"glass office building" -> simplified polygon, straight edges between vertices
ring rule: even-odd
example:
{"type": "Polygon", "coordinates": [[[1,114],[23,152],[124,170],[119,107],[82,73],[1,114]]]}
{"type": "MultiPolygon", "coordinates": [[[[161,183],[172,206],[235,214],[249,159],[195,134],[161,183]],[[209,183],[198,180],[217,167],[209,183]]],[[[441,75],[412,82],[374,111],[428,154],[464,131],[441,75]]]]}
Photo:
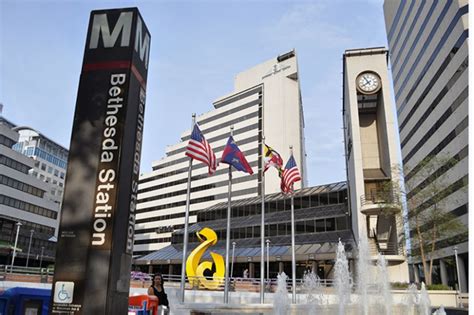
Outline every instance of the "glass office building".
{"type": "MultiPolygon", "coordinates": [[[[295,218],[295,233],[297,269],[297,278],[302,278],[304,271],[313,270],[324,280],[332,277],[336,249],[339,239],[346,245],[346,249],[350,252],[354,245],[347,203],[347,190],[346,181],[330,184],[306,188],[296,191],[294,196],[295,218]]],[[[260,278],[261,237],[260,233],[261,211],[261,197],[253,197],[231,202],[232,215],[231,224],[231,242],[235,242],[234,267],[234,276],[241,277],[244,270],[248,269],[250,278],[260,278]]],[[[265,196],[265,239],[269,240],[270,277],[275,278],[278,272],[283,271],[291,276],[291,228],[290,213],[291,201],[290,196],[278,193],[265,196]]],[[[213,229],[218,237],[218,242],[208,250],[225,256],[227,202],[222,202],[197,212],[197,222],[189,227],[189,253],[200,243],[196,235],[204,226],[213,229]]],[[[136,259],[135,265],[147,272],[161,271],[166,274],[180,274],[182,258],[183,228],[172,234],[171,245],[148,255],[136,259]]],[[[208,251],[202,258],[210,258],[208,251]]]]}
{"type": "MultiPolygon", "coordinates": [[[[468,89],[469,85],[468,78],[468,15],[469,5],[467,0],[454,1],[385,1],[384,10],[387,38],[389,47],[401,145],[401,151],[405,172],[409,200],[418,198],[425,188],[443,178],[446,189],[440,192],[445,211],[449,212],[467,226],[468,222],[468,89]],[[421,172],[426,157],[436,157],[445,163],[428,175],[421,172]]],[[[439,238],[436,242],[436,246],[433,278],[433,282],[453,286],[457,281],[454,252],[453,248],[457,245],[460,289],[467,292],[468,240],[468,230],[459,229],[459,233],[439,238]]],[[[420,266],[421,260],[414,259],[414,281],[424,281],[420,266]]],[[[417,242],[414,238],[412,242],[414,257],[420,252],[417,242]]],[[[429,207],[430,199],[423,207],[429,207]]]]}

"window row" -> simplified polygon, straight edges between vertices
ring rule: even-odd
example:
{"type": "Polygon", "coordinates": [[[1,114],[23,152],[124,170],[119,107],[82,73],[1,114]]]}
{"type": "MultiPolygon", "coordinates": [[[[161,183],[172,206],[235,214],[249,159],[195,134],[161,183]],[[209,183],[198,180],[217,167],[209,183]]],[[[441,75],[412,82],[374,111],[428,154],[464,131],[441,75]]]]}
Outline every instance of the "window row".
{"type": "MultiPolygon", "coordinates": [[[[147,208],[138,210],[137,208],[136,213],[140,213],[149,212],[157,210],[165,209],[182,206],[185,206],[186,201],[179,201],[181,202],[176,202],[147,208]]],[[[224,201],[228,195],[227,193],[220,194],[211,196],[196,198],[190,200],[190,204],[194,204],[216,200],[220,200],[224,201]]],[[[250,194],[257,193],[257,188],[251,188],[233,192],[232,191],[232,196],[237,196],[246,195],[250,194]]],[[[154,222],[158,220],[157,217],[152,217],[150,218],[140,219],[136,220],[136,223],[154,222]]],[[[184,213],[180,213],[180,217],[184,217],[184,213]]]]}
{"type": "MultiPolygon", "coordinates": [[[[177,154],[181,152],[183,153],[182,155],[183,157],[179,159],[158,165],[154,167],[154,170],[162,169],[167,167],[189,161],[189,157],[185,156],[184,152],[186,151],[186,147],[183,147],[183,148],[175,150],[177,154]]],[[[239,146],[250,143],[259,141],[258,140],[258,136],[255,136],[245,139],[239,141],[239,146]]],[[[212,149],[216,153],[224,150],[225,146],[225,145],[218,147],[212,149]]],[[[169,157],[172,154],[168,154],[169,157]]]]}
{"type": "Polygon", "coordinates": [[[26,165],[8,157],[3,155],[0,155],[0,164],[1,164],[26,174],[28,174],[30,167],[26,165]]]}
{"type": "MultiPolygon", "coordinates": [[[[159,195],[152,196],[147,198],[140,198],[139,203],[141,203],[168,198],[181,195],[187,195],[187,189],[181,189],[183,190],[178,190],[171,192],[159,195]]],[[[191,187],[190,191],[191,193],[196,192],[203,191],[215,188],[221,187],[228,186],[228,180],[223,181],[195,187],[191,187]]],[[[232,183],[235,184],[253,180],[257,179],[257,174],[241,177],[232,180],[232,183]]]]}
{"type": "MultiPolygon", "coordinates": [[[[234,137],[239,134],[254,130],[258,130],[258,123],[251,125],[235,130],[234,131],[234,137]]],[[[229,136],[228,134],[223,134],[206,140],[211,144],[215,142],[223,139],[227,139],[229,136]]],[[[158,165],[157,167],[153,167],[153,171],[154,171],[160,168],[158,165]]],[[[187,166],[185,169],[187,170],[187,166]]],[[[164,175],[160,175],[158,176],[162,176],[164,175]]]]}
{"type": "Polygon", "coordinates": [[[0,204],[6,205],[14,208],[32,213],[34,213],[45,217],[55,219],[57,218],[57,212],[32,204],[16,199],[7,196],[1,195],[0,196],[0,204]]]}
{"type": "Polygon", "coordinates": [[[184,224],[177,224],[179,225],[166,226],[162,226],[150,228],[139,230],[135,230],[135,235],[144,234],[152,232],[161,233],[166,233],[173,232],[180,229],[184,228],[184,224]]]}
{"type": "Polygon", "coordinates": [[[30,185],[4,175],[0,175],[0,184],[6,185],[18,190],[25,192],[38,197],[43,198],[45,191],[30,185]]]}
{"type": "MultiPolygon", "coordinates": [[[[139,184],[141,184],[159,179],[168,177],[179,174],[185,173],[188,171],[189,167],[188,168],[187,166],[180,169],[175,170],[162,174],[157,175],[149,178],[144,179],[139,181],[139,184]]],[[[217,170],[216,171],[213,175],[214,176],[220,175],[229,173],[227,168],[222,168],[217,170]]],[[[195,164],[191,167],[193,171],[206,167],[207,169],[207,165],[203,163],[198,163],[200,164],[195,164]]],[[[254,167],[258,165],[258,161],[253,161],[248,163],[251,165],[249,166],[254,167]]],[[[207,173],[202,176],[206,175],[205,179],[209,177],[207,173]]],[[[243,152],[246,154],[248,153],[243,152]]]]}
{"type": "MultiPolygon", "coordinates": [[[[441,100],[445,97],[458,79],[464,72],[468,67],[467,58],[458,69],[446,85],[440,92],[434,100],[428,107],[427,109],[411,129],[409,133],[405,136],[401,143],[402,150],[408,142],[418,130],[420,130],[421,125],[431,116],[436,107],[440,104],[441,100]]],[[[455,100],[451,105],[431,128],[429,134],[433,134],[463,102],[467,99],[468,95],[468,87],[466,81],[466,88],[459,94],[455,100]]],[[[408,119],[404,122],[406,122],[410,119],[408,119]]],[[[410,113],[413,114],[412,110],[410,113]]]]}
{"type": "MultiPolygon", "coordinates": [[[[434,85],[451,62],[460,50],[462,46],[466,40],[468,36],[468,31],[465,31],[454,45],[450,52],[445,59],[424,90],[417,99],[416,103],[412,106],[410,112],[406,117],[410,117],[418,107],[419,105],[425,98],[434,85]]],[[[421,82],[425,82],[426,78],[425,74],[419,77],[412,86],[410,90],[404,100],[400,102],[400,105],[397,111],[398,116],[402,112],[421,82]]],[[[403,129],[405,122],[400,121],[400,129],[403,129]]],[[[430,65],[434,60],[429,60],[430,65]]]]}
{"type": "MultiPolygon", "coordinates": [[[[454,36],[451,34],[458,23],[461,20],[462,16],[468,13],[468,4],[459,9],[455,17],[452,19],[450,24],[445,32],[442,37],[435,41],[439,44],[437,44],[430,56],[429,61],[420,72],[419,77],[423,77],[427,70],[430,68],[432,60],[436,58],[447,41],[449,37],[454,36]]],[[[413,74],[421,59],[425,57],[425,51],[428,47],[430,43],[429,43],[433,37],[443,19],[441,17],[444,17],[449,8],[450,4],[455,2],[447,1],[442,13],[436,24],[433,28],[426,41],[426,43],[422,47],[411,67],[405,76],[403,82],[398,90],[396,94],[396,98],[399,99],[401,93],[404,89],[406,85],[409,81],[413,80],[413,74]]],[[[394,82],[399,79],[399,76],[402,72],[402,68],[395,77],[394,82]]],[[[410,58],[407,56],[404,63],[410,58]]],[[[420,34],[424,33],[420,31],[420,34]]],[[[410,52],[413,50],[409,50],[410,52]]]]}
{"type": "MultiPolygon", "coordinates": [[[[403,21],[395,39],[392,45],[392,36],[389,40],[390,49],[395,56],[395,51],[400,52],[401,50],[402,52],[408,38],[410,38],[414,26],[419,19],[418,18],[426,2],[424,1],[421,3],[418,9],[409,29],[405,31],[405,27],[408,25],[407,21],[411,14],[414,4],[418,1],[412,1],[412,2],[406,13],[405,13],[403,21]],[[396,48],[401,38],[405,38],[404,39],[403,43],[400,49],[396,50],[396,48]]],[[[395,60],[394,63],[395,65],[395,60]]]]}
{"type": "MultiPolygon", "coordinates": [[[[457,126],[453,128],[453,130],[426,156],[433,156],[437,154],[445,147],[455,138],[463,132],[468,126],[468,117],[465,117],[457,126]]],[[[407,164],[408,162],[422,146],[428,139],[430,135],[426,135],[425,139],[421,139],[417,144],[403,159],[403,164],[407,164]]]]}
{"type": "Polygon", "coordinates": [[[42,170],[46,172],[46,171],[50,174],[54,174],[54,176],[63,179],[65,178],[65,172],[61,172],[58,170],[50,166],[48,166],[44,163],[39,162],[41,161],[36,161],[35,163],[35,167],[42,170]]]}
{"type": "Polygon", "coordinates": [[[5,136],[0,134],[0,145],[7,146],[5,147],[11,148],[15,145],[15,141],[5,136]]]}
{"type": "Polygon", "coordinates": [[[66,169],[68,163],[64,160],[62,160],[55,156],[48,153],[41,149],[37,147],[28,147],[25,151],[24,149],[24,154],[28,156],[36,156],[53,164],[61,168],[66,169]]]}
{"type": "MultiPolygon", "coordinates": [[[[434,153],[434,155],[429,155],[426,157],[415,167],[405,176],[405,182],[407,182],[421,170],[426,164],[427,163],[429,163],[430,159],[436,155],[438,153],[434,153]]],[[[457,153],[457,154],[450,158],[454,161],[460,161],[465,157],[468,155],[468,145],[467,145],[462,149],[457,153]]]]}
{"type": "Polygon", "coordinates": [[[167,238],[150,239],[142,240],[135,240],[135,245],[144,244],[164,243],[172,242],[170,237],[167,238]]]}
{"type": "MultiPolygon", "coordinates": [[[[433,1],[432,5],[422,24],[418,33],[406,55],[402,60],[401,58],[399,62],[404,61],[398,69],[397,64],[398,62],[393,64],[394,68],[393,75],[395,83],[406,68],[405,67],[412,57],[416,57],[408,71],[407,70],[406,78],[410,77],[412,73],[417,66],[420,60],[421,56],[425,57],[426,56],[425,52],[430,46],[435,34],[440,28],[439,27],[450,7],[454,2],[452,1],[446,1],[442,11],[441,12],[435,23],[432,27],[428,35],[424,41],[420,39],[422,39],[422,35],[426,35],[425,28],[427,24],[431,19],[431,16],[435,9],[438,3],[444,3],[440,1],[433,1]],[[419,53],[414,54],[415,48],[419,44],[421,48],[419,53]]],[[[445,41],[446,40],[438,42],[441,43],[447,42],[445,41]]]]}
{"type": "MultiPolygon", "coordinates": [[[[348,229],[348,224],[346,215],[340,217],[336,217],[321,219],[311,219],[303,221],[299,221],[295,222],[295,234],[300,234],[319,233],[346,230],[348,229]]],[[[231,239],[258,238],[261,236],[261,229],[260,225],[245,227],[231,229],[231,239]]],[[[291,235],[291,223],[289,222],[265,225],[265,237],[280,236],[287,236],[291,235]]],[[[226,230],[215,230],[219,240],[226,239],[226,230]]],[[[178,235],[173,235],[172,240],[173,243],[183,243],[183,234],[178,235]]],[[[195,233],[189,233],[189,242],[200,242],[195,233]]]]}
{"type": "Polygon", "coordinates": [[[43,150],[47,153],[57,157],[63,160],[67,160],[68,156],[68,154],[67,150],[59,146],[53,144],[47,141],[39,141],[39,148],[43,150]]]}
{"type": "MultiPolygon", "coordinates": [[[[294,196],[294,209],[306,209],[320,206],[346,203],[347,199],[347,190],[342,190],[337,192],[323,193],[306,196],[294,196]]],[[[232,217],[243,217],[253,215],[261,215],[261,203],[232,207],[232,217]]],[[[291,207],[291,198],[278,200],[265,203],[265,213],[271,213],[281,211],[288,211],[291,207]]],[[[224,219],[227,217],[227,208],[210,211],[205,211],[198,213],[198,222],[209,221],[224,219]]]]}

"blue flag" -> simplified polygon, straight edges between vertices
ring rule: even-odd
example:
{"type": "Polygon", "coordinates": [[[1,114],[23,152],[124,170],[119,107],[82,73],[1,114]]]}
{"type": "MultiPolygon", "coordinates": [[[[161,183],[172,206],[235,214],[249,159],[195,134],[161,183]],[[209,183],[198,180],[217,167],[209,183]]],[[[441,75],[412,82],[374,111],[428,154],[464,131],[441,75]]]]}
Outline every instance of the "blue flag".
{"type": "Polygon", "coordinates": [[[232,136],[228,140],[227,144],[224,150],[222,155],[221,162],[234,166],[237,170],[245,172],[253,175],[253,171],[243,154],[237,146],[232,136]]]}

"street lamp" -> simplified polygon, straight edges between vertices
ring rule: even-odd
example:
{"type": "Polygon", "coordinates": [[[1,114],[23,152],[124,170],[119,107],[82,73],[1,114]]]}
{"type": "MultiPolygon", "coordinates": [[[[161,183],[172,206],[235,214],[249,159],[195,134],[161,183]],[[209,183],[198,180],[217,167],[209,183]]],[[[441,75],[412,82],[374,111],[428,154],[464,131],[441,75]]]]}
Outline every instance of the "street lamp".
{"type": "Polygon", "coordinates": [[[455,257],[456,269],[457,275],[457,279],[458,291],[461,291],[460,282],[460,274],[458,262],[458,258],[457,251],[458,247],[456,246],[453,247],[455,257]]]}
{"type": "Polygon", "coordinates": [[[40,263],[39,265],[41,269],[42,266],[43,254],[44,250],[44,246],[42,246],[41,248],[40,263]]]}
{"type": "Polygon", "coordinates": [[[20,227],[22,224],[19,222],[16,223],[17,229],[15,241],[13,255],[12,260],[10,273],[12,273],[13,268],[15,259],[17,246],[19,233],[20,227]]]}
{"type": "Polygon", "coordinates": [[[28,267],[30,252],[32,240],[32,237],[34,233],[34,231],[32,228],[30,231],[30,236],[28,250],[26,263],[26,267],[28,267]]]}
{"type": "Polygon", "coordinates": [[[233,271],[234,261],[234,257],[236,242],[234,242],[236,241],[232,242],[232,256],[231,267],[230,278],[234,277],[233,276],[233,271]]]}

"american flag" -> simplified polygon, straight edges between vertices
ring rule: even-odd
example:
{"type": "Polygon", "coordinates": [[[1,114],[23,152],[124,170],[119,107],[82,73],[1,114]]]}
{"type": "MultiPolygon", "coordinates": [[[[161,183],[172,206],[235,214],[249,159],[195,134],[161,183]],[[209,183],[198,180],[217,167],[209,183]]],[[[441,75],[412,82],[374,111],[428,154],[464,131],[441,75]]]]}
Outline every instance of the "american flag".
{"type": "Polygon", "coordinates": [[[301,180],[301,177],[295,161],[293,155],[291,155],[283,171],[281,183],[281,189],[283,193],[292,193],[293,191],[293,184],[296,182],[301,180]]]}
{"type": "Polygon", "coordinates": [[[211,147],[202,134],[197,124],[195,124],[188,144],[186,148],[186,156],[200,161],[208,165],[208,170],[210,176],[216,171],[217,165],[217,161],[214,153],[211,147]]]}

